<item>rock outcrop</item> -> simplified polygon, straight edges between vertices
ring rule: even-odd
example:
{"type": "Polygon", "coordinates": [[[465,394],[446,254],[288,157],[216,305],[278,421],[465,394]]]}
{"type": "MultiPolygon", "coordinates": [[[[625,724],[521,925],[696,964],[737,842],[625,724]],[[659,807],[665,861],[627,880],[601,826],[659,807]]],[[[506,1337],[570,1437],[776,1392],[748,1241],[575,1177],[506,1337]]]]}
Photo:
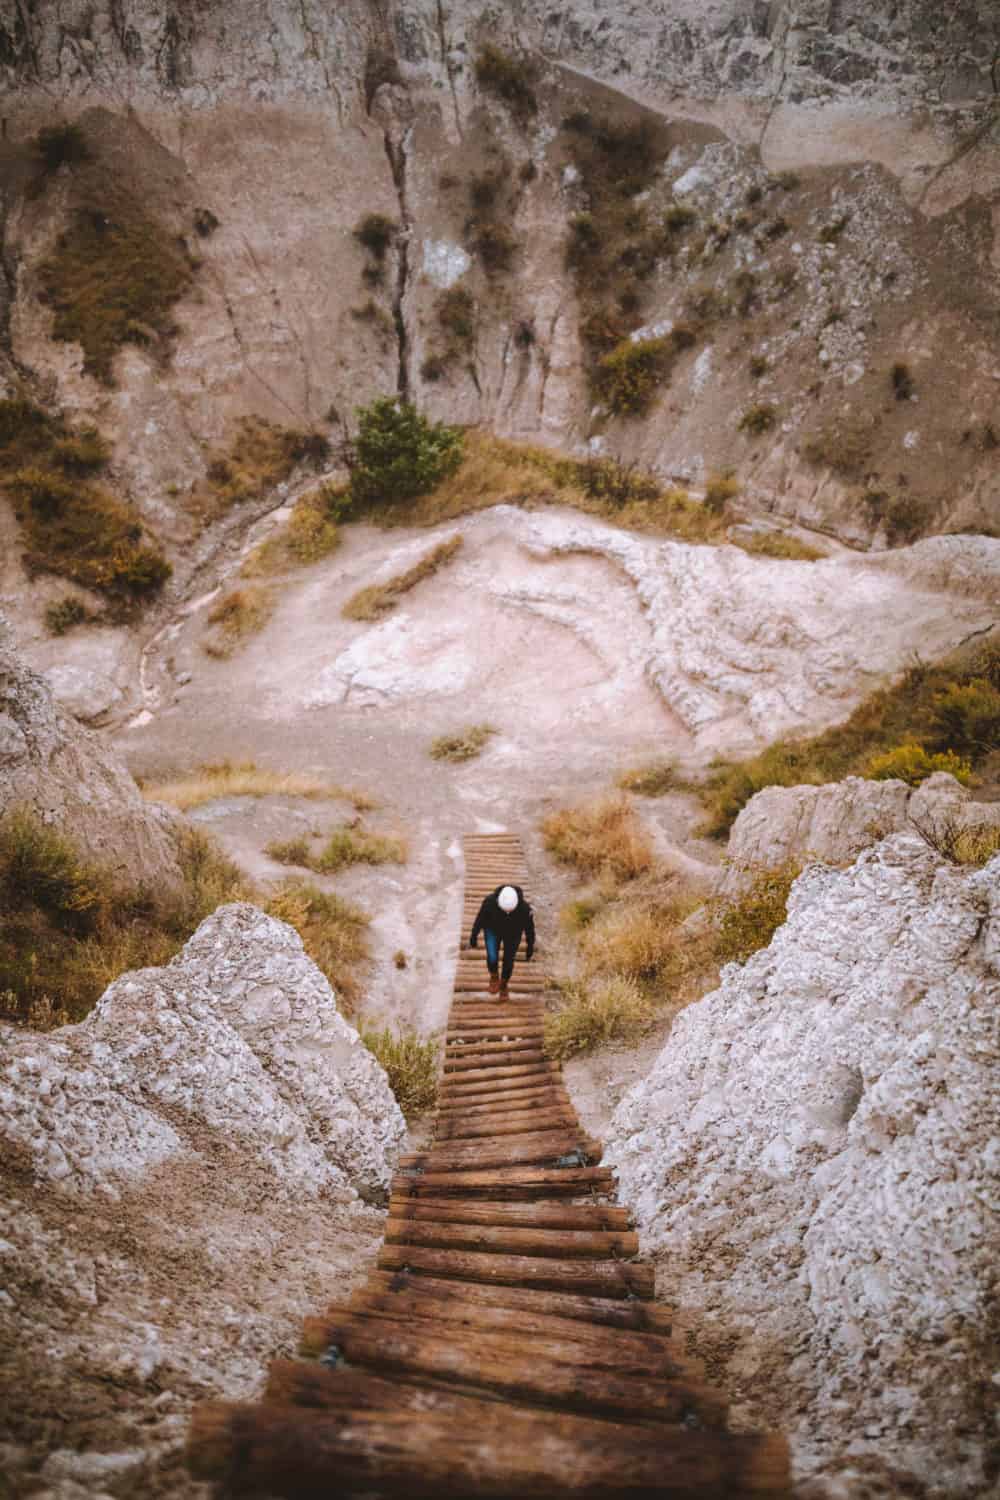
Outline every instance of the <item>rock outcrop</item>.
{"type": "Polygon", "coordinates": [[[830,864],[850,863],[863,851],[891,834],[926,830],[933,838],[953,829],[984,829],[1000,826],[1000,804],[976,802],[952,775],[938,771],[915,788],[899,780],[872,781],[855,776],[830,784],[766,788],[751,799],[737,817],[729,837],[728,860],[721,872],[720,890],[728,894],[745,882],[749,870],[817,860],[830,864]]]}
{"type": "Polygon", "coordinates": [[[173,833],[173,816],[165,809],[146,803],[122,762],[95,733],[90,732],[56,705],[49,682],[25,664],[11,644],[7,627],[0,616],[0,817],[21,804],[74,840],[79,849],[122,883],[167,893],[181,884],[173,833]]]}
{"type": "Polygon", "coordinates": [[[1000,1001],[1000,858],[973,872],[946,864],[915,838],[896,835],[866,852],[845,872],[811,865],[792,887],[787,920],[766,950],[724,970],[719,989],[681,1014],[649,1077],[627,1094],[613,1121],[607,1153],[637,1214],[643,1248],[659,1260],[659,1293],[717,1330],[723,1355],[728,1330],[753,1339],[754,1349],[728,1375],[752,1408],[799,1413],[790,1423],[800,1471],[828,1481],[812,1494],[903,1494],[913,1482],[930,1497],[987,1494],[992,1330],[997,1313],[993,1251],[997,1238],[997,1008],[1000,1001]]]}
{"type": "Polygon", "coordinates": [[[338,1010],[334,994],[292,928],[248,904],[219,907],[167,967],[127,973],[113,983],[84,1022],[44,1035],[3,1028],[0,1058],[0,1135],[29,1159],[34,1174],[80,1191],[117,1193],[164,1162],[199,1153],[200,1136],[209,1131],[272,1173],[288,1193],[315,1196],[328,1190],[347,1202],[357,1189],[375,1198],[385,1193],[405,1125],[382,1069],[338,1010]]]}
{"type": "Polygon", "coordinates": [[[195,1500],[204,1493],[184,1472],[182,1445],[191,1404],[212,1394],[248,1397],[274,1353],[293,1353],[305,1313],[351,1290],[378,1244],[383,1218],[370,1204],[383,1199],[405,1126],[383,1071],[338,1011],[334,995],[292,929],[248,905],[232,905],[207,918],[172,964],[125,975],[111,986],[85,1022],[45,1035],[0,1026],[0,1383],[5,1393],[0,1460],[3,1493],[61,1500],[142,1494],[157,1500],[195,1500]]]}

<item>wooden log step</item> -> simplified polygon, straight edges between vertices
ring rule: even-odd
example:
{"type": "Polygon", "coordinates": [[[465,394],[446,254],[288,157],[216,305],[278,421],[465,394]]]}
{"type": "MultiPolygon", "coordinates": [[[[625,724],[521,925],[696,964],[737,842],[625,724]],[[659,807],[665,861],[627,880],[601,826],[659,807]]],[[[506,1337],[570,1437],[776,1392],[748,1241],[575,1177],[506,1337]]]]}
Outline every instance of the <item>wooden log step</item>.
{"type": "Polygon", "coordinates": [[[513,1051],[503,1047],[488,1052],[467,1056],[447,1057],[443,1065],[444,1077],[458,1081],[476,1076],[484,1071],[494,1071],[498,1066],[543,1064],[548,1061],[547,1056],[540,1046],[532,1048],[513,1051]]]}
{"type": "Polygon", "coordinates": [[[579,1129],[579,1120],[570,1105],[561,1109],[537,1110],[503,1116],[493,1120],[456,1121],[452,1123],[437,1122],[434,1129],[435,1142],[470,1140],[484,1140],[521,1135],[545,1129],[579,1129]]]}
{"type": "Polygon", "coordinates": [[[567,1090],[560,1084],[545,1084],[536,1089],[501,1093],[494,1097],[473,1095],[472,1098],[451,1103],[440,1103],[437,1116],[445,1120],[457,1117],[468,1118],[487,1117],[520,1109],[550,1104],[554,1106],[572,1103],[567,1090]]]}
{"type": "Polygon", "coordinates": [[[438,1112],[434,1124],[435,1133],[470,1130],[480,1137],[509,1124],[521,1126],[553,1116],[553,1124],[535,1124],[534,1130],[553,1129],[566,1122],[575,1129],[579,1127],[579,1119],[570,1101],[542,1097],[500,1106],[484,1113],[470,1114],[463,1110],[450,1113],[438,1112]]]}
{"type": "Polygon", "coordinates": [[[581,1322],[611,1328],[652,1331],[664,1336],[672,1335],[672,1311],[662,1305],[635,1299],[622,1299],[520,1287],[502,1283],[464,1282],[443,1279],[417,1271],[390,1272],[377,1269],[371,1272],[360,1295],[366,1292],[376,1295],[411,1295],[443,1301],[460,1307],[470,1305],[518,1309],[528,1314],[562,1318],[575,1323],[581,1322]]]}
{"type": "MultiPolygon", "coordinates": [[[[614,1367],[625,1373],[702,1382],[705,1376],[702,1362],[686,1354],[683,1342],[658,1333],[620,1329],[574,1319],[529,1312],[521,1308],[494,1306],[457,1299],[422,1296],[417,1288],[411,1292],[389,1293],[364,1289],[351,1296],[345,1310],[380,1314],[399,1320],[430,1321],[435,1329],[452,1323],[467,1331],[478,1329],[522,1341],[540,1339],[556,1350],[559,1358],[597,1368],[614,1367]]],[[[328,1308],[325,1316],[335,1319],[345,1308],[335,1304],[328,1308]]]]}
{"type": "Polygon", "coordinates": [[[432,1146],[422,1153],[400,1158],[400,1167],[422,1167],[426,1172],[447,1171],[465,1168],[480,1168],[535,1164],[555,1165],[560,1159],[572,1156],[575,1164],[583,1165],[599,1161],[603,1151],[602,1143],[587,1138],[581,1128],[573,1129],[567,1127],[507,1138],[495,1142],[480,1140],[464,1145],[432,1146]]]}
{"type": "Polygon", "coordinates": [[[556,1196],[576,1198],[589,1193],[610,1193],[614,1191],[614,1177],[611,1169],[595,1166],[564,1168],[544,1168],[533,1165],[438,1173],[430,1170],[409,1174],[401,1172],[392,1178],[391,1195],[405,1197],[466,1196],[504,1201],[529,1201],[556,1196]]]}
{"type": "Polygon", "coordinates": [[[536,1093],[547,1088],[564,1088],[561,1071],[550,1071],[535,1072],[522,1078],[469,1083],[458,1083],[442,1078],[439,1099],[439,1108],[444,1109],[459,1107],[466,1103],[486,1103],[529,1093],[536,1093]]]}
{"type": "Polygon", "coordinates": [[[539,1050],[537,1038],[528,1037],[509,1041],[499,1044],[493,1038],[486,1041],[468,1041],[460,1038],[447,1043],[445,1055],[446,1060],[488,1055],[495,1052],[508,1053],[521,1053],[539,1050]]]}
{"type": "Polygon", "coordinates": [[[547,1098],[553,1102],[571,1102],[561,1077],[542,1076],[536,1084],[527,1087],[507,1088],[493,1086],[466,1088],[439,1099],[438,1115],[445,1116],[475,1112],[505,1111],[531,1106],[547,1098]]]}
{"type": "Polygon", "coordinates": [[[332,1318],[307,1318],[302,1348],[316,1354],[333,1345],[350,1364],[448,1381],[555,1408],[655,1420],[664,1423],[692,1422],[709,1427],[722,1427],[727,1413],[724,1396],[698,1382],[580,1367],[571,1350],[559,1353],[559,1340],[526,1340],[451,1324],[441,1333],[425,1322],[409,1323],[381,1315],[352,1312],[332,1318]]]}
{"type": "Polygon", "coordinates": [[[631,1228],[629,1210],[605,1203],[577,1204],[541,1200],[529,1204],[511,1203],[482,1203],[472,1200],[441,1198],[412,1199],[397,1195],[390,1198],[388,1213],[390,1218],[409,1218],[422,1221],[573,1229],[596,1229],[626,1231],[631,1228]]]}
{"type": "Polygon", "coordinates": [[[567,1259],[428,1248],[410,1245],[383,1245],[376,1263],[381,1270],[396,1271],[407,1268],[440,1278],[508,1284],[595,1296],[652,1298],[655,1280],[652,1267],[638,1262],[606,1260],[567,1259]]]}
{"type": "Polygon", "coordinates": [[[439,1223],[389,1218],[385,1227],[385,1244],[413,1244],[428,1248],[473,1250],[491,1253],[570,1258],[606,1259],[616,1256],[633,1257],[639,1253],[638,1235],[633,1231],[607,1231],[583,1229],[557,1229],[498,1225],[492,1226],[449,1222],[439,1223]]]}
{"type": "MultiPolygon", "coordinates": [[[[471,976],[457,975],[453,987],[453,993],[460,994],[487,993],[488,989],[488,976],[481,980],[471,976]]],[[[514,995],[522,994],[527,995],[539,993],[547,988],[546,981],[540,980],[512,978],[509,985],[510,992],[514,995]]]]}
{"type": "Polygon", "coordinates": [[[507,1086],[553,1083],[562,1081],[561,1066],[548,1059],[519,1064],[515,1059],[508,1064],[496,1064],[477,1070],[476,1078],[464,1079],[445,1077],[441,1080],[442,1095],[446,1097],[467,1098],[472,1093],[495,1092],[502,1091],[507,1086]]]}
{"type": "MultiPolygon", "coordinates": [[[[321,1500],[353,1490],[424,1500],[475,1494],[479,1500],[637,1500],[650,1495],[701,1500],[780,1500],[790,1492],[788,1446],[781,1437],[739,1435],[603,1421],[577,1415],[527,1411],[495,1402],[449,1397],[469,1404],[431,1410],[389,1408],[358,1410],[272,1404],[203,1403],[193,1413],[187,1458],[196,1478],[223,1480],[232,1494],[263,1492],[283,1500],[321,1500]]],[[[318,1371],[313,1380],[333,1389],[337,1372],[318,1371]]]]}
{"type": "Polygon", "coordinates": [[[505,1038],[542,1037],[545,1022],[541,1019],[496,1015],[493,1019],[451,1020],[446,1029],[446,1041],[469,1039],[485,1040],[492,1037],[505,1038]]]}

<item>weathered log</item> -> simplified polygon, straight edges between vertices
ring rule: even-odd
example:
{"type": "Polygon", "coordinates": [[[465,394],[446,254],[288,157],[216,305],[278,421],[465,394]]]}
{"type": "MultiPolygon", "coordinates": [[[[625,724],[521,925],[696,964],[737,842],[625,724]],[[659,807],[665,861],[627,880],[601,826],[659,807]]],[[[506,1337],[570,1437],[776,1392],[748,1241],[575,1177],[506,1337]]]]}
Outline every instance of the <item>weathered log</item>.
{"type": "Polygon", "coordinates": [[[547,1062],[546,1055],[539,1045],[531,1049],[516,1050],[510,1047],[495,1047],[490,1051],[463,1057],[446,1054],[444,1065],[444,1073],[450,1075],[462,1075],[506,1065],[526,1066],[530,1064],[547,1062]]]}
{"type": "Polygon", "coordinates": [[[495,1118],[449,1122],[447,1117],[439,1116],[434,1127],[434,1142],[457,1142],[478,1139],[488,1140],[536,1132],[541,1129],[578,1127],[578,1119],[570,1106],[559,1108],[539,1109],[509,1113],[495,1118]]]}
{"type": "Polygon", "coordinates": [[[537,1227],[472,1225],[451,1222],[439,1223],[406,1219],[389,1218],[385,1227],[385,1244],[409,1244],[433,1248],[470,1250],[521,1255],[599,1259],[616,1256],[631,1257],[638,1254],[638,1236],[634,1231],[570,1230],[537,1227]]]}
{"type": "Polygon", "coordinates": [[[468,1097],[473,1093],[500,1093],[537,1088],[547,1084],[562,1084],[562,1068],[552,1064],[542,1066],[532,1064],[522,1073],[517,1072],[499,1079],[488,1079],[467,1083],[459,1081],[450,1082],[445,1085],[443,1092],[458,1097],[468,1097]]]}
{"type": "MultiPolygon", "coordinates": [[[[364,1290],[352,1295],[346,1310],[379,1314],[409,1322],[429,1321],[435,1329],[451,1324],[501,1335],[534,1349],[557,1351],[559,1359],[596,1368],[612,1368],[627,1374],[704,1381],[704,1365],[684,1352],[683,1345],[655,1333],[613,1329],[591,1323],[527,1312],[520,1308],[488,1306],[454,1299],[450,1301],[413,1294],[389,1294],[364,1290]]],[[[326,1310],[326,1316],[335,1319],[345,1308],[334,1304],[326,1310]]]]}
{"type": "Polygon", "coordinates": [[[567,1090],[560,1085],[544,1085],[540,1088],[511,1094],[507,1093],[492,1097],[474,1096],[470,1099],[440,1105],[439,1116],[444,1119],[459,1117],[466,1118],[487,1117],[492,1114],[508,1112],[548,1103],[554,1106],[571,1104],[571,1100],[567,1090]]]}
{"type": "Polygon", "coordinates": [[[232,1494],[261,1491],[290,1500],[323,1500],[352,1489],[417,1500],[474,1494],[482,1500],[560,1500],[648,1500],[649,1496],[741,1500],[781,1500],[789,1493],[788,1447],[780,1437],[758,1437],[601,1421],[579,1416],[527,1411],[485,1400],[461,1411],[376,1410],[344,1411],[212,1402],[195,1409],[187,1459],[197,1478],[225,1480],[232,1494]]]}
{"type": "Polygon", "coordinates": [[[487,1140],[461,1145],[431,1146],[426,1152],[400,1157],[400,1168],[422,1167],[426,1171],[443,1171],[466,1168],[529,1164],[554,1163],[564,1157],[573,1156],[579,1159],[578,1164],[599,1161],[603,1151],[603,1145],[586,1137],[580,1129],[557,1129],[492,1141],[487,1140]]]}
{"type": "Polygon", "coordinates": [[[652,1267],[637,1262],[615,1261],[562,1260],[521,1255],[429,1249],[411,1245],[383,1245],[376,1263],[381,1270],[396,1271],[407,1268],[440,1278],[524,1286],[594,1296],[652,1298],[655,1280],[652,1267]]]}
{"type": "Polygon", "coordinates": [[[410,1197],[467,1196],[497,1200],[529,1201],[541,1197],[565,1196],[576,1197],[589,1192],[611,1193],[614,1189],[614,1176],[609,1168],[590,1166],[566,1168],[522,1166],[440,1173],[430,1171],[399,1173],[392,1178],[391,1191],[393,1195],[410,1197]]]}
{"type": "Polygon", "coordinates": [[[495,1067],[481,1070],[481,1075],[477,1080],[466,1085],[459,1081],[446,1085],[450,1090],[473,1086],[480,1087],[485,1083],[502,1081],[561,1077],[561,1070],[549,1062],[495,1067]]]}
{"type": "Polygon", "coordinates": [[[665,1336],[671,1335],[673,1314],[670,1308],[648,1301],[613,1298],[481,1282],[463,1282],[441,1279],[419,1272],[373,1270],[365,1287],[374,1294],[411,1294],[459,1306],[473,1305],[519,1309],[527,1313],[595,1324],[601,1327],[653,1331],[665,1336]]]}
{"type": "Polygon", "coordinates": [[[666,1423],[697,1421],[699,1425],[722,1427],[726,1416],[726,1401],[720,1393],[695,1381],[665,1377],[659,1370],[652,1374],[630,1375],[608,1367],[598,1370],[580,1364],[574,1352],[559,1341],[533,1337],[531,1341],[451,1324],[438,1333],[434,1324],[390,1318],[379,1313],[351,1312],[331,1317],[306,1319],[302,1352],[318,1354],[333,1345],[349,1363],[433,1378],[491,1391],[534,1404],[607,1415],[654,1419],[666,1423]]]}
{"type": "Polygon", "coordinates": [[[539,1051],[539,1044],[535,1038],[514,1039],[499,1043],[495,1040],[477,1041],[470,1041],[461,1038],[448,1042],[445,1057],[446,1061],[498,1053],[506,1055],[529,1053],[539,1051]]]}
{"type": "Polygon", "coordinates": [[[471,1200],[444,1198],[412,1199],[395,1195],[389,1200],[389,1218],[407,1218],[422,1221],[571,1229],[596,1229],[626,1231],[630,1228],[630,1214],[626,1208],[601,1203],[585,1204],[539,1201],[532,1203],[484,1203],[471,1200]]]}

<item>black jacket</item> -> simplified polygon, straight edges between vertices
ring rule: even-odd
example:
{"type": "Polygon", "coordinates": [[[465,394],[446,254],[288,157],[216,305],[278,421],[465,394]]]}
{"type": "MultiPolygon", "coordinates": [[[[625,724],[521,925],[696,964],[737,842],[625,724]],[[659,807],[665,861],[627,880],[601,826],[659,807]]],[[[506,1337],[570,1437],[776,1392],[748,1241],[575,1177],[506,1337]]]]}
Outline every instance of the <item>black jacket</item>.
{"type": "Polygon", "coordinates": [[[506,943],[517,946],[523,933],[526,940],[526,958],[531,959],[535,944],[535,932],[533,914],[530,906],[525,900],[522,888],[518,886],[513,887],[518,896],[518,904],[511,913],[505,912],[499,905],[497,899],[504,886],[500,884],[482,903],[471,932],[469,942],[470,946],[475,946],[479,933],[485,928],[493,932],[506,943]]]}

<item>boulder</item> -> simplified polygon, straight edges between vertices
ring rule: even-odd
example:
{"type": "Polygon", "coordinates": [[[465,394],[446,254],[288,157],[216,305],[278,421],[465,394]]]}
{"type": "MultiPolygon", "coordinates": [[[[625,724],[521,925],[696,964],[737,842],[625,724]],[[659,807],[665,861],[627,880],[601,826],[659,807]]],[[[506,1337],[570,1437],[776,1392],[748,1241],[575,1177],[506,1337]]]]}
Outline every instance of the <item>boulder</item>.
{"type": "Polygon", "coordinates": [[[636,1215],[642,1249],[658,1262],[658,1292],[688,1313],[705,1334],[739,1338],[742,1360],[736,1375],[755,1414],[790,1429],[800,1475],[841,1476],[856,1462],[883,1476],[881,1489],[843,1489],[843,1494],[901,1494],[911,1478],[935,1496],[982,1496],[988,1477],[987,1399],[993,1364],[989,1330],[996,1315],[1000,1113],[994,1084],[1000,1053],[1000,856],[980,871],[949,865],[916,837],[895,835],[866,851],[846,870],[810,865],[792,886],[787,919],[768,947],[741,966],[726,966],[719,989],[681,1013],[649,1076],[625,1097],[612,1122],[605,1152],[636,1215]]]}
{"type": "Polygon", "coordinates": [[[71,664],[63,664],[48,669],[44,674],[57,703],[75,718],[85,723],[97,723],[124,700],[122,692],[110,678],[98,671],[71,664]]]}

